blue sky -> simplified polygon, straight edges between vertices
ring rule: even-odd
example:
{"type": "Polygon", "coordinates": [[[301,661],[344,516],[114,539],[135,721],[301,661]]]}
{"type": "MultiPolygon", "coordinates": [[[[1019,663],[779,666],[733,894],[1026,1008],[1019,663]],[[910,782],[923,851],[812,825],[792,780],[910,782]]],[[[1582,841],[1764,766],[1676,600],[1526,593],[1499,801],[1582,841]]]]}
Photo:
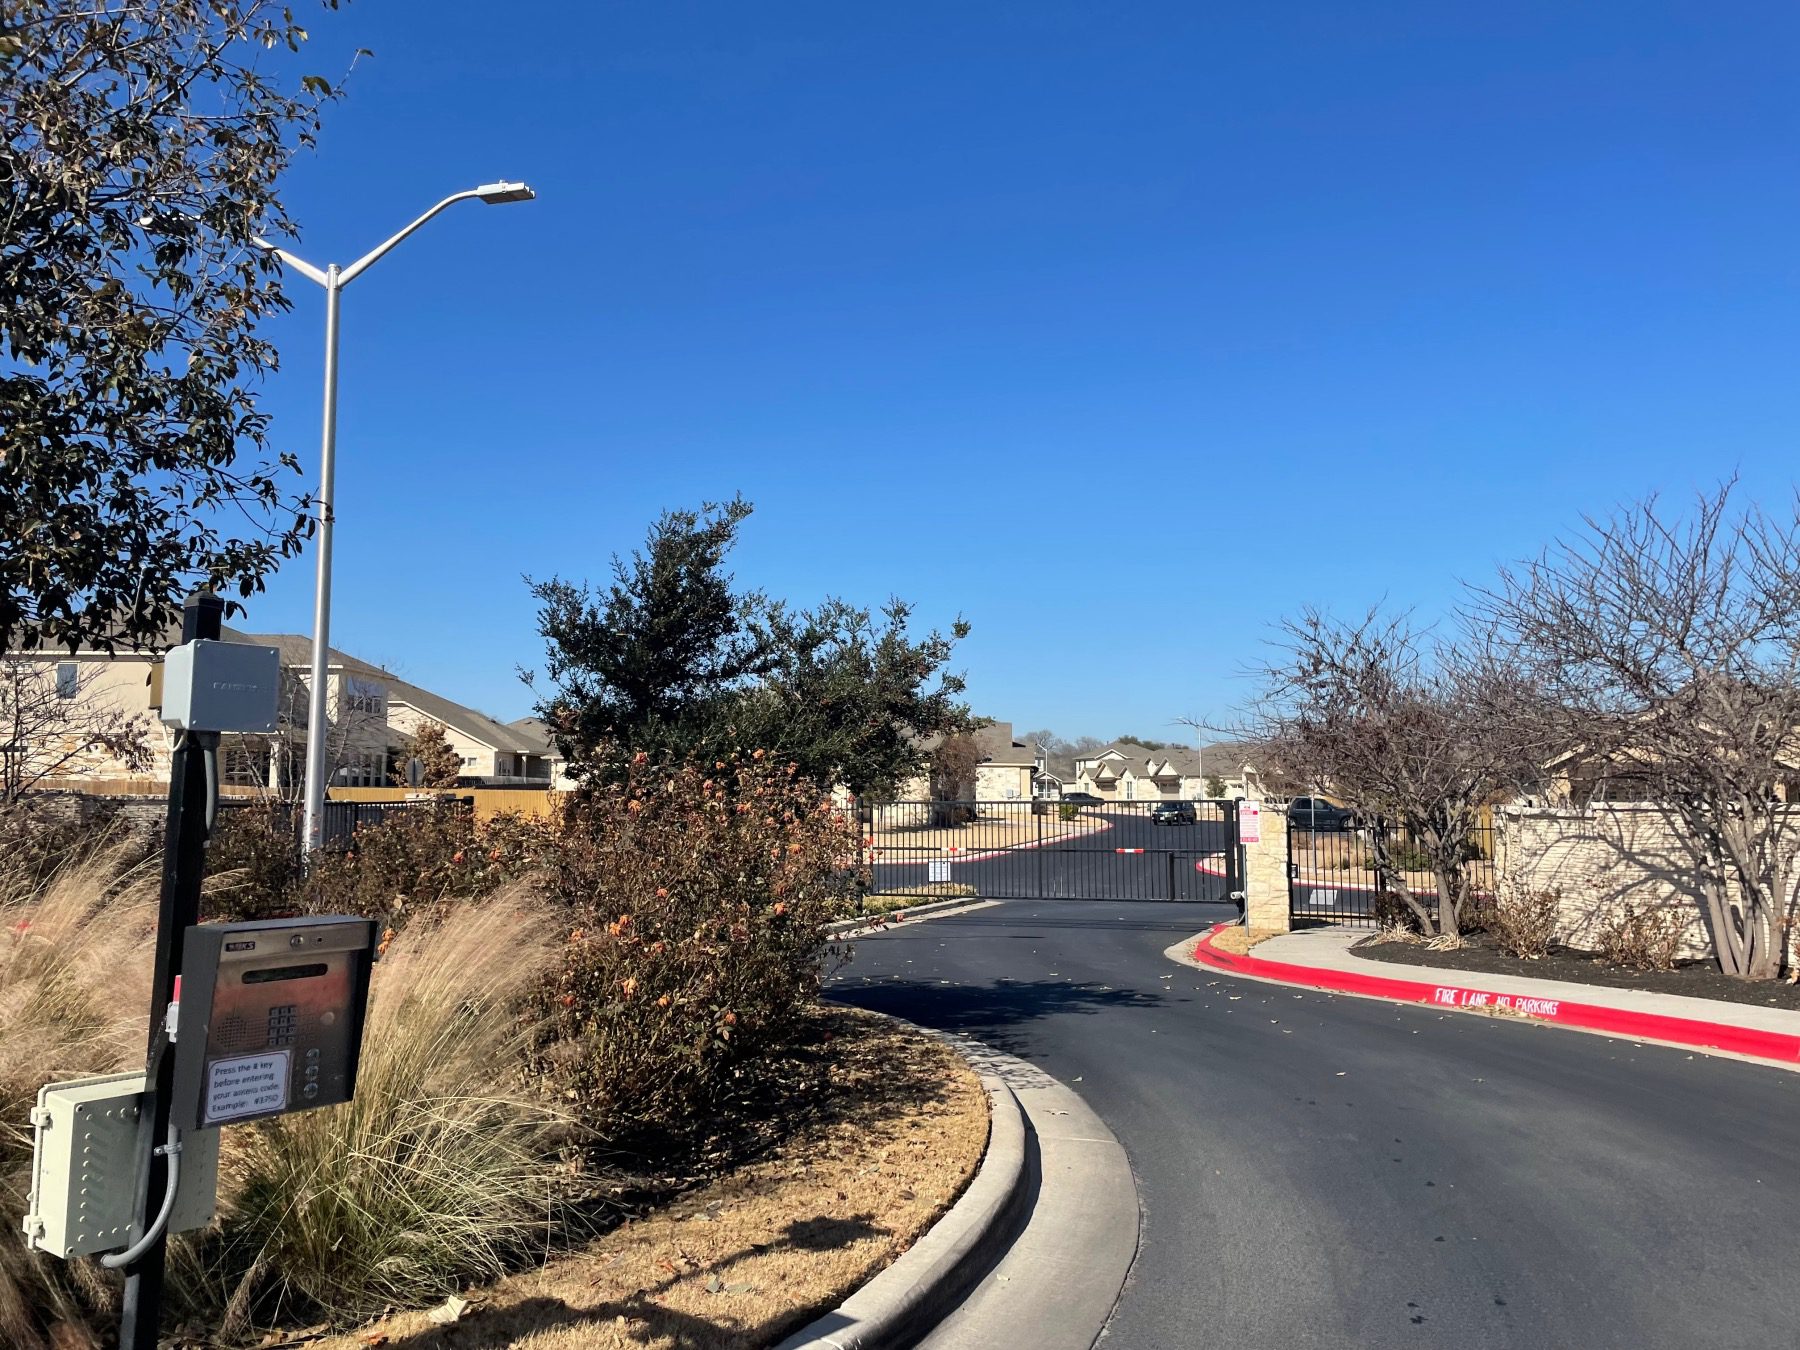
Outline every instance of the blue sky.
{"type": "MultiPolygon", "coordinates": [[[[757,504],[734,565],[741,582],[796,600],[909,598],[925,623],[973,622],[961,659],[979,712],[1068,734],[1156,733],[1184,713],[1225,718],[1280,616],[1310,602],[1352,612],[1381,597],[1434,614],[1499,561],[1533,551],[1580,516],[1654,489],[1681,496],[1738,470],[1749,494],[1779,505],[1791,494],[1799,415],[1800,11],[1790,4],[911,4],[359,4],[314,21],[309,68],[337,71],[357,45],[374,49],[285,190],[307,258],[348,262],[449,190],[522,177],[541,193],[532,205],[456,207],[345,291],[334,644],[506,718],[530,711],[514,667],[542,664],[523,573],[598,578],[661,509],[742,493],[757,504]]],[[[295,277],[295,312],[272,326],[284,367],[264,393],[279,442],[316,473],[322,295],[295,277]]],[[[309,629],[311,553],[253,603],[250,629],[309,629]]]]}

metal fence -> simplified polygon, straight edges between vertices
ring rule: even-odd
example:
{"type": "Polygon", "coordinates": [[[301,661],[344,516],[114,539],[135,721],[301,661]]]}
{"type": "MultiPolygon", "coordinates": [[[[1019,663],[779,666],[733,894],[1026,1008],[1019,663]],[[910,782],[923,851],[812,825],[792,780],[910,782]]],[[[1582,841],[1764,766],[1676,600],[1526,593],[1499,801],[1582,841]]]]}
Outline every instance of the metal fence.
{"type": "MultiPolygon", "coordinates": [[[[1397,894],[1402,885],[1435,916],[1440,884],[1427,847],[1410,830],[1380,822],[1369,826],[1353,822],[1338,830],[1290,828],[1287,835],[1290,918],[1295,927],[1329,924],[1371,928],[1379,926],[1385,909],[1400,914],[1405,909],[1397,894]],[[1387,846],[1382,851],[1375,847],[1377,831],[1387,846]],[[1385,852],[1386,866],[1377,857],[1385,852]],[[1384,905],[1382,895],[1392,896],[1384,905]]],[[[1460,867],[1471,899],[1478,904],[1492,898],[1495,883],[1493,827],[1489,821],[1475,827],[1460,867]]]]}
{"type": "Polygon", "coordinates": [[[996,801],[919,801],[860,804],[865,856],[877,894],[972,895],[990,898],[1199,901],[1226,902],[1242,892],[1242,852],[1237,833],[1236,801],[1075,803],[1040,799],[996,801]]]}
{"type": "MultiPolygon", "coordinates": [[[[436,798],[393,802],[325,801],[320,820],[320,847],[326,849],[347,849],[358,829],[383,823],[407,812],[442,809],[467,810],[472,808],[466,798],[436,798]]],[[[288,802],[265,802],[252,798],[222,798],[218,804],[222,812],[259,806],[271,807],[299,841],[305,823],[300,804],[288,802]]]]}

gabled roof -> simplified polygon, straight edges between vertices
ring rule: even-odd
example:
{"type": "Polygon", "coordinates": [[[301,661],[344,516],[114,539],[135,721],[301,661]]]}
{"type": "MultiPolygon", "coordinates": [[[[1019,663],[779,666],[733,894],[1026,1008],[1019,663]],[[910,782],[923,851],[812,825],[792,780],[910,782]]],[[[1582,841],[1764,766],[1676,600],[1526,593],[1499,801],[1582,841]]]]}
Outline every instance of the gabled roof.
{"type": "Polygon", "coordinates": [[[542,719],[534,716],[529,716],[511,721],[509,727],[543,747],[542,752],[560,758],[560,752],[550,725],[542,719]]]}
{"type": "MultiPolygon", "coordinates": [[[[224,627],[222,631],[222,640],[278,648],[282,666],[310,670],[312,662],[312,638],[297,634],[248,634],[224,627]]],[[[346,673],[370,675],[391,683],[398,678],[385,670],[334,648],[328,648],[328,667],[343,669],[346,673]]]]}
{"type": "MultiPolygon", "coordinates": [[[[544,742],[485,714],[401,679],[387,670],[331,648],[330,665],[352,675],[369,677],[384,684],[389,704],[399,703],[494,750],[510,753],[545,754],[544,742]]],[[[243,634],[227,630],[225,639],[277,647],[283,666],[311,669],[312,639],[298,634],[243,634]]]]}
{"type": "Polygon", "coordinates": [[[982,762],[1002,766],[1033,766],[1036,760],[1035,748],[1013,739],[1011,722],[994,722],[973,732],[973,737],[982,757],[982,762]]]}
{"type": "Polygon", "coordinates": [[[1083,761],[1101,761],[1113,757],[1131,765],[1135,776],[1167,777],[1192,775],[1197,771],[1196,752],[1191,748],[1177,747],[1155,750],[1133,741],[1118,741],[1094,752],[1080,756],[1083,761]]]}
{"type": "Polygon", "coordinates": [[[542,755],[548,753],[544,740],[473,709],[391,676],[386,676],[389,704],[400,703],[427,717],[496,750],[511,753],[542,755]]]}

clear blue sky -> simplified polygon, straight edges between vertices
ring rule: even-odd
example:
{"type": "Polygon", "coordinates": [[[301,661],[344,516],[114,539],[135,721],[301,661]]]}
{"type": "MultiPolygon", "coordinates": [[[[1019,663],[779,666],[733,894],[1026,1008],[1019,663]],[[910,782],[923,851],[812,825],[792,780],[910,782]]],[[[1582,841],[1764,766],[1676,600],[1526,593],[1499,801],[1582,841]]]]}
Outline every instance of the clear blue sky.
{"type": "MultiPolygon", "coordinates": [[[[309,68],[337,70],[356,45],[374,49],[286,190],[309,258],[347,262],[447,191],[499,177],[526,178],[541,194],[533,205],[457,207],[357,281],[344,304],[335,644],[507,718],[530,710],[513,668],[542,664],[523,574],[599,577],[662,508],[743,493],[757,504],[735,564],[740,580],[793,600],[911,598],[925,622],[973,621],[961,658],[979,712],[1069,734],[1155,733],[1182,713],[1224,715],[1280,615],[1310,601],[1352,611],[1381,596],[1434,613],[1498,561],[1533,550],[1579,516],[1652,488],[1683,495],[1738,469],[1753,495],[1782,502],[1799,463],[1800,10],[1791,4],[1159,4],[381,4],[366,0],[315,20],[309,68]]],[[[316,473],[321,294],[296,277],[295,313],[274,326],[285,367],[265,395],[279,441],[316,473]]],[[[253,605],[249,628],[307,631],[311,554],[253,605]]]]}

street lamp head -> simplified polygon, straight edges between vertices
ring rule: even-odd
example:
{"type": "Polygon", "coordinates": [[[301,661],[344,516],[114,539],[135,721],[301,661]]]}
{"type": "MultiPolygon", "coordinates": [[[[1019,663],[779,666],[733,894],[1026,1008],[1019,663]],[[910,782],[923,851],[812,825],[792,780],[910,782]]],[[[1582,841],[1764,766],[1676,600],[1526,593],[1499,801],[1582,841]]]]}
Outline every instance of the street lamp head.
{"type": "Polygon", "coordinates": [[[498,204],[534,200],[536,195],[534,191],[524,183],[502,181],[477,187],[474,192],[479,199],[488,204],[498,204]]]}

